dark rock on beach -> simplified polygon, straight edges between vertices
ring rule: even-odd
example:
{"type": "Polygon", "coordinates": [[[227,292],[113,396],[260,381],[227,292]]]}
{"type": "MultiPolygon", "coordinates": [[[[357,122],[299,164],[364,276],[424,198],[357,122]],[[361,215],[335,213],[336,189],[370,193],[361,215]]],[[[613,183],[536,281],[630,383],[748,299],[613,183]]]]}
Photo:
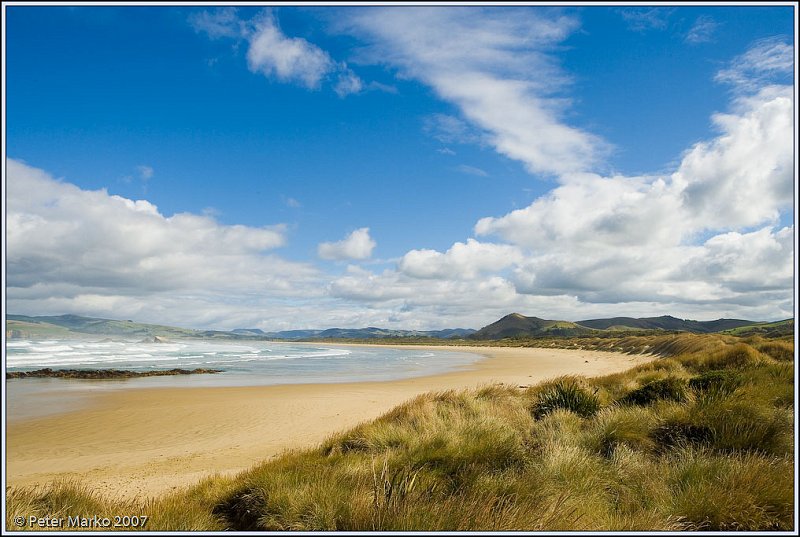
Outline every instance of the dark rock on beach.
{"type": "Polygon", "coordinates": [[[112,369],[65,369],[55,370],[48,368],[24,372],[6,372],[6,379],[21,378],[57,378],[80,379],[112,379],[177,375],[221,373],[221,370],[197,368],[192,370],[182,369],[159,370],[153,371],[136,371],[112,369]]]}

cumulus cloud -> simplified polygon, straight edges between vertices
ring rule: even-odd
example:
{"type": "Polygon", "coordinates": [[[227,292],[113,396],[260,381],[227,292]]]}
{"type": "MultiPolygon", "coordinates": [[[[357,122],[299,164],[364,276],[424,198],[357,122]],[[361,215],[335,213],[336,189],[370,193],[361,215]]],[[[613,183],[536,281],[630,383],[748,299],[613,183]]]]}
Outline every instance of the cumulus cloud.
{"type": "Polygon", "coordinates": [[[754,96],[736,99],[734,113],[713,115],[713,123],[721,132],[720,136],[709,142],[698,143],[685,154],[678,170],[673,176],[674,187],[681,190],[682,201],[695,228],[736,229],[777,220],[780,210],[790,207],[793,201],[794,145],[792,136],[794,111],[793,88],[789,86],[769,86],[754,96]]]}
{"type": "Polygon", "coordinates": [[[358,260],[368,259],[371,255],[377,243],[369,236],[369,228],[364,227],[356,230],[340,241],[334,242],[326,242],[318,244],[318,254],[320,258],[328,260],[345,260],[349,259],[358,260]]]}
{"type": "Polygon", "coordinates": [[[413,250],[405,254],[398,264],[399,271],[407,275],[418,278],[471,279],[485,273],[499,271],[522,260],[522,255],[518,249],[512,246],[478,242],[474,239],[468,239],[466,243],[457,242],[447,251],[443,253],[428,249],[420,250],[413,250]]]}
{"type": "MultiPolygon", "coordinates": [[[[568,101],[556,96],[569,80],[548,52],[577,28],[577,20],[564,16],[547,16],[529,9],[428,8],[375,9],[355,11],[342,23],[342,30],[356,33],[371,44],[362,51],[362,61],[387,64],[400,70],[402,76],[416,79],[432,87],[440,98],[457,106],[464,120],[479,130],[480,139],[508,157],[522,162],[533,173],[557,174],[585,170],[597,162],[608,146],[600,138],[562,122],[563,110],[568,101]]],[[[439,138],[448,143],[451,139],[439,138]]]]}
{"type": "Polygon", "coordinates": [[[308,264],[288,262],[270,252],[286,243],[284,225],[257,227],[220,224],[208,216],[186,213],[164,216],[151,202],[110,195],[104,190],[88,191],[66,182],[56,180],[45,172],[10,158],[7,162],[7,295],[10,305],[20,312],[28,301],[38,301],[39,307],[62,306],[60,313],[125,303],[127,310],[167,301],[184,301],[184,311],[191,311],[192,296],[230,304],[246,304],[255,293],[274,298],[309,295],[309,282],[318,279],[318,272],[308,264]]]}
{"type": "Polygon", "coordinates": [[[474,226],[477,235],[495,235],[532,252],[515,270],[514,283],[521,293],[550,294],[572,293],[584,302],[642,301],[719,304],[743,306],[764,290],[783,290],[783,300],[769,299],[787,315],[787,297],[791,296],[791,279],[787,279],[793,260],[789,228],[774,230],[782,210],[790,210],[793,198],[792,88],[771,86],[751,97],[735,100],[733,113],[714,115],[714,122],[721,132],[715,139],[698,143],[685,153],[677,171],[667,176],[633,177],[604,177],[587,173],[566,178],[563,184],[527,207],[498,218],[483,218],[474,226]],[[701,245],[692,245],[695,237],[711,232],[711,238],[701,245]],[[757,233],[739,231],[765,224],[757,233]]]}

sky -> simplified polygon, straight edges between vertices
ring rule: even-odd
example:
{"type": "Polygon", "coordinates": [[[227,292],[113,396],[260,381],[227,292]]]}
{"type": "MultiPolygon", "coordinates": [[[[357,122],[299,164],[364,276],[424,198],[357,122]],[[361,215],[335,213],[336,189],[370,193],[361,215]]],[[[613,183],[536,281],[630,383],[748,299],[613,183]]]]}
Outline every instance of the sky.
{"type": "Polygon", "coordinates": [[[198,328],[271,330],[371,326],[408,329],[479,328],[511,312],[549,319],[577,320],[614,316],[776,320],[793,317],[795,233],[795,15],[793,5],[632,6],[214,6],[57,6],[5,4],[5,102],[4,171],[6,300],[8,313],[40,315],[76,314],[198,328]]]}

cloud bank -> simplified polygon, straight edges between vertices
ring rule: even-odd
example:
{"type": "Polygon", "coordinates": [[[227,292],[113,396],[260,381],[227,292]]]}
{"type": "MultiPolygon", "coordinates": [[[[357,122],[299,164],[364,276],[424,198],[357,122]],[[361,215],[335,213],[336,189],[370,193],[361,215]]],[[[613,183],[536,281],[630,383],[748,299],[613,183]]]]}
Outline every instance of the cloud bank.
{"type": "Polygon", "coordinates": [[[45,172],[12,159],[7,159],[7,296],[10,308],[16,311],[95,313],[120,315],[159,309],[160,304],[182,304],[174,318],[186,313],[187,319],[178,321],[182,326],[196,317],[201,303],[238,303],[238,308],[246,308],[252,300],[314,296],[319,271],[310,265],[286,261],[271,252],[286,243],[285,228],[282,224],[257,228],[238,225],[222,225],[210,217],[187,213],[164,216],[147,200],[132,200],[109,194],[104,190],[88,191],[55,179],[45,172]]]}

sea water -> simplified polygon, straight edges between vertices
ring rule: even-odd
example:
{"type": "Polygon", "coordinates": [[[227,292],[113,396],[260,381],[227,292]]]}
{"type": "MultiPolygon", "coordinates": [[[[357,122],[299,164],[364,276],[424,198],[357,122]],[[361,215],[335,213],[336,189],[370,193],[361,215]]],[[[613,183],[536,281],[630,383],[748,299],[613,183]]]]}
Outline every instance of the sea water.
{"type": "Polygon", "coordinates": [[[199,340],[178,340],[161,343],[122,339],[97,339],[72,340],[9,340],[6,346],[6,368],[7,372],[43,369],[121,369],[135,371],[200,368],[221,370],[221,373],[148,377],[111,380],[88,380],[48,378],[40,379],[7,379],[6,400],[7,418],[16,419],[32,417],[70,410],[84,404],[94,394],[110,390],[152,387],[198,387],[357,382],[395,380],[437,374],[464,368],[481,359],[479,355],[463,352],[421,349],[410,346],[400,348],[328,345],[324,344],[269,342],[264,341],[226,342],[199,340]]]}

